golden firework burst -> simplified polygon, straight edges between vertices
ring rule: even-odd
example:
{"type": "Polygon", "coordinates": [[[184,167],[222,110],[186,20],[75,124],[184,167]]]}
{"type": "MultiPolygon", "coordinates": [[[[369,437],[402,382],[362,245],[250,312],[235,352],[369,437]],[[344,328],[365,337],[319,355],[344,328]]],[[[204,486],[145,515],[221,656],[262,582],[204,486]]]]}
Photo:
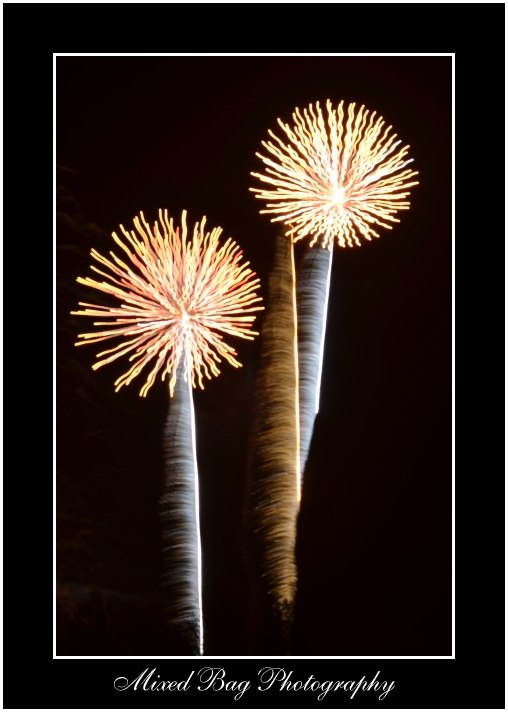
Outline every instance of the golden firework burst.
{"type": "Polygon", "coordinates": [[[91,269],[104,279],[99,281],[90,277],[78,278],[79,283],[99,290],[120,300],[120,306],[104,306],[79,302],[80,310],[71,313],[102,319],[94,322],[94,326],[108,328],[79,335],[77,345],[120,339],[117,345],[98,354],[94,370],[126,354],[133,364],[130,369],[115,381],[115,391],[130,383],[146,367],[151,367],[139,394],[145,397],[159,372],[163,381],[169,375],[169,392],[173,395],[179,363],[184,363],[184,377],[191,380],[193,386],[204,387],[204,379],[219,375],[218,364],[224,359],[235,367],[240,366],[235,349],[223,340],[223,334],[250,340],[258,334],[251,328],[255,318],[255,312],[263,309],[256,293],[260,281],[246,262],[242,262],[243,252],[230,237],[220,246],[219,239],[223,228],[217,227],[205,233],[206,216],[195,225],[191,240],[187,239],[186,211],[182,212],[181,226],[174,227],[167,210],[159,210],[159,219],[151,228],[141,213],[133,219],[135,230],[128,231],[121,225],[122,239],[114,231],[111,236],[128,258],[127,262],[110,251],[110,257],[104,257],[94,249],[90,254],[102,268],[92,265],[91,269]]]}
{"type": "Polygon", "coordinates": [[[266,208],[260,212],[275,215],[271,221],[281,221],[288,226],[287,235],[292,234],[295,241],[310,237],[312,247],[318,240],[322,246],[331,249],[336,238],[340,247],[361,245],[360,237],[368,240],[379,236],[376,227],[392,228],[390,223],[399,222],[395,215],[399,210],[409,209],[409,188],[418,184],[411,180],[418,173],[405,167],[413,160],[406,158],[409,146],[400,147],[400,142],[381,116],[353,103],[347,104],[347,110],[342,100],[334,110],[330,100],[326,100],[327,122],[318,102],[311,104],[301,112],[297,107],[292,115],[294,126],[277,119],[289,144],[270,130],[269,135],[274,140],[261,142],[269,156],[256,153],[265,165],[265,173],[251,173],[255,177],[272,188],[250,188],[258,198],[266,201],[266,208]]]}

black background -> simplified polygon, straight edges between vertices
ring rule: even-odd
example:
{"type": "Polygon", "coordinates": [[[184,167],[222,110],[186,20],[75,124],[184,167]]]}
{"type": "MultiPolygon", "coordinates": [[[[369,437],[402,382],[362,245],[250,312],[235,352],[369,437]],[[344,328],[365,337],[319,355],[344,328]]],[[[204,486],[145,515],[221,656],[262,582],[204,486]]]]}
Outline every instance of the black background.
{"type": "MultiPolygon", "coordinates": [[[[260,168],[254,153],[278,115],[288,120],[293,107],[320,99],[356,101],[380,112],[410,148],[421,180],[398,227],[362,249],[335,250],[322,397],[305,484],[298,538],[299,582],[294,653],[308,659],[281,663],[329,679],[359,678],[379,669],[399,686],[391,705],[433,706],[434,699],[420,687],[431,674],[451,682],[438,706],[460,706],[456,681],[465,629],[458,629],[458,661],[321,661],[312,656],[403,656],[450,655],[451,634],[451,312],[451,111],[450,58],[440,57],[62,57],[57,59],[56,376],[57,571],[58,653],[72,655],[170,655],[158,647],[158,540],[157,499],[161,473],[160,436],[168,398],[161,383],[144,400],[137,397],[135,385],[113,394],[114,367],[92,373],[93,348],[74,349],[72,342],[86,320],[67,316],[83,294],[74,277],[88,273],[88,248],[110,249],[110,232],[141,209],[153,218],[158,208],[189,209],[191,219],[206,214],[210,225],[220,224],[239,244],[266,285],[275,230],[249,193],[249,171],[260,168]]],[[[241,656],[245,648],[246,595],[239,536],[250,400],[258,343],[238,345],[244,370],[227,370],[196,397],[205,578],[205,637],[208,655],[241,656]]],[[[50,621],[37,641],[52,672],[51,694],[41,706],[72,706],[65,697],[86,669],[86,681],[78,706],[92,706],[97,693],[112,706],[147,706],[146,702],[112,696],[111,679],[144,669],[145,661],[50,661],[50,621]]],[[[17,114],[20,124],[51,127],[48,95],[17,114]]],[[[168,680],[197,666],[191,661],[163,661],[162,676],[168,680]]],[[[229,670],[241,665],[236,677],[252,678],[265,661],[225,662],[229,670]]],[[[80,51],[67,36],[40,56],[51,75],[51,51],[80,51]]],[[[230,700],[201,698],[177,701],[179,706],[230,706],[230,700]]],[[[486,606],[468,616],[470,636],[489,620],[486,606]]],[[[49,601],[48,586],[25,588],[27,601],[49,601]]],[[[389,51],[337,46],[309,48],[305,51],[389,51]]],[[[38,619],[33,605],[23,605],[23,627],[38,619]]],[[[421,51],[454,51],[454,42],[441,41],[441,47],[422,46],[421,51]]],[[[37,94],[36,61],[24,75],[37,94]]],[[[40,488],[39,509],[51,504],[47,489],[40,488]]],[[[48,132],[41,150],[51,167],[48,132]]],[[[36,198],[51,195],[47,177],[36,198]]],[[[302,697],[287,704],[306,707],[310,701],[302,697]]],[[[34,146],[31,132],[24,130],[25,146],[34,146]]],[[[499,590],[489,588],[492,602],[501,600],[499,590]]],[[[21,175],[19,158],[13,162],[13,176],[21,175]]],[[[278,698],[259,703],[286,706],[278,698]]],[[[45,202],[40,217],[51,215],[45,202]]],[[[328,705],[346,704],[332,697],[328,705]]]]}
{"type": "MultiPolygon", "coordinates": [[[[316,98],[351,99],[380,111],[410,145],[421,180],[410,212],[402,214],[400,226],[363,249],[336,249],[322,385],[323,396],[305,482],[298,542],[300,578],[295,655],[451,655],[451,57],[58,57],[56,61],[57,185],[57,270],[58,322],[57,438],[58,654],[147,655],[164,652],[156,632],[159,564],[157,501],[162,476],[161,437],[168,400],[166,388],[159,382],[146,399],[138,398],[141,382],[115,395],[112,381],[127,365],[119,363],[97,375],[90,370],[96,347],[73,349],[77,334],[90,329],[90,321],[68,315],[78,302],[102,299],[75,284],[75,276],[89,273],[91,245],[106,253],[117,222],[130,223],[138,209],[153,217],[162,206],[174,213],[186,207],[196,221],[205,213],[212,225],[221,224],[239,241],[266,289],[276,228],[257,212],[260,206],[249,192],[249,169],[260,169],[254,152],[276,117],[316,98]]],[[[243,638],[247,594],[242,574],[240,524],[256,348],[238,344],[245,367],[240,373],[224,367],[224,374],[196,396],[198,459],[200,468],[206,653],[213,655],[239,655],[250,652],[243,638]]]]}

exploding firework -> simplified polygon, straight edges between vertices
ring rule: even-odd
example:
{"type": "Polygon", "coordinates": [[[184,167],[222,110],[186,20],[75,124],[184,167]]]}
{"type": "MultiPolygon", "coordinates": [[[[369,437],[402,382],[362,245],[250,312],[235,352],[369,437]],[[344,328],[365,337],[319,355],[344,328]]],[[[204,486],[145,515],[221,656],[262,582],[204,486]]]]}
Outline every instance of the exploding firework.
{"type": "Polygon", "coordinates": [[[139,394],[145,397],[160,371],[162,380],[169,376],[170,405],[164,429],[165,478],[159,503],[161,523],[165,623],[181,654],[203,654],[203,625],[201,547],[199,516],[199,485],[192,386],[204,387],[204,379],[220,374],[218,364],[224,359],[234,366],[240,366],[234,349],[223,341],[223,334],[251,339],[257,334],[251,328],[262,299],[255,294],[260,282],[246,263],[242,263],[242,252],[231,239],[219,246],[220,227],[205,233],[205,218],[195,225],[192,240],[187,240],[186,211],[182,213],[181,229],[174,226],[166,211],[159,211],[159,222],[150,227],[142,214],[134,219],[135,231],[128,232],[122,225],[123,240],[113,232],[113,239],[128,257],[129,265],[111,251],[109,259],[92,250],[92,256],[101,266],[91,268],[105,279],[78,278],[78,282],[121,300],[120,306],[104,306],[80,303],[81,309],[73,314],[100,318],[93,326],[106,329],[80,335],[78,345],[120,338],[118,345],[97,355],[96,369],[126,354],[133,363],[131,368],[115,382],[116,390],[129,383],[147,366],[152,365],[139,394]]]}
{"type": "Polygon", "coordinates": [[[379,237],[376,227],[390,228],[399,221],[395,213],[409,208],[409,189],[419,183],[413,179],[418,173],[406,167],[413,159],[407,158],[409,146],[404,146],[381,116],[353,103],[346,105],[341,100],[336,109],[327,99],[325,117],[318,101],[301,111],[297,107],[293,113],[294,126],[277,119],[288,143],[269,130],[272,140],[261,142],[269,156],[256,153],[265,165],[265,174],[251,173],[271,188],[251,188],[258,198],[266,201],[266,208],[260,212],[275,215],[271,221],[282,221],[293,243],[308,237],[310,246],[323,247],[324,251],[314,250],[305,252],[300,270],[297,290],[300,397],[300,440],[301,458],[300,469],[303,474],[308,455],[315,419],[318,409],[333,246],[335,242],[341,247],[361,245],[361,239],[369,240],[379,237]]]}
{"type": "Polygon", "coordinates": [[[240,366],[235,349],[224,342],[222,334],[251,340],[257,333],[251,329],[261,298],[255,295],[260,282],[246,263],[242,263],[242,250],[230,239],[220,246],[221,227],[205,233],[205,218],[195,225],[192,239],[187,241],[186,210],[182,214],[181,229],[173,226],[173,219],[168,219],[168,212],[160,210],[158,221],[151,229],[142,213],[133,220],[137,233],[120,226],[124,240],[113,232],[113,239],[126,255],[130,266],[111,251],[108,259],[92,249],[92,256],[103,268],[92,266],[92,270],[103,277],[103,281],[78,277],[78,283],[93,287],[122,301],[118,307],[79,303],[86,308],[72,313],[104,320],[94,322],[94,326],[107,328],[90,333],[80,334],[78,345],[120,339],[117,345],[97,355],[96,369],[125,355],[133,363],[130,369],[115,381],[116,390],[130,383],[144,368],[152,366],[139,393],[145,397],[159,372],[163,381],[168,375],[170,395],[174,393],[177,370],[180,362],[184,362],[184,378],[203,389],[204,379],[219,375],[218,364],[224,359],[235,367],[240,366]]]}
{"type": "Polygon", "coordinates": [[[297,107],[293,113],[294,127],[277,119],[289,143],[286,143],[273,132],[268,132],[273,141],[261,142],[269,155],[256,154],[266,166],[266,174],[251,174],[273,188],[251,188],[257,198],[267,201],[267,207],[260,212],[275,215],[272,221],[281,221],[288,226],[287,234],[292,234],[295,242],[309,236],[311,246],[317,242],[331,249],[335,239],[340,247],[360,245],[362,236],[366,241],[379,236],[376,226],[390,229],[398,220],[394,215],[400,210],[409,209],[408,189],[418,183],[410,180],[418,173],[405,167],[413,160],[406,158],[409,146],[400,147],[400,143],[381,117],[361,106],[357,110],[355,102],[347,105],[347,116],[342,100],[334,110],[329,99],[326,103],[328,116],[326,121],[318,101],[301,112],[297,107]]]}
{"type": "MultiPolygon", "coordinates": [[[[255,154],[264,162],[265,173],[251,173],[265,185],[249,189],[267,205],[259,212],[271,215],[272,222],[282,223],[288,250],[277,258],[285,264],[286,291],[278,287],[268,306],[263,336],[265,363],[276,360],[278,371],[296,375],[296,383],[287,387],[282,400],[273,388],[258,396],[264,416],[263,425],[255,432],[255,470],[251,475],[251,498],[256,503],[246,515],[247,522],[253,521],[250,534],[257,551],[270,552],[271,557],[258,557],[258,578],[261,590],[259,596],[279,609],[278,624],[282,631],[287,623],[283,611],[289,611],[289,624],[296,587],[296,573],[294,551],[300,491],[318,409],[331,271],[333,246],[350,247],[379,236],[378,227],[390,229],[398,220],[395,213],[409,208],[409,189],[418,183],[412,180],[417,173],[408,168],[408,146],[403,147],[381,117],[353,103],[345,106],[342,100],[335,110],[328,100],[326,119],[318,103],[294,111],[292,126],[277,119],[284,134],[281,138],[269,130],[270,140],[262,142],[265,152],[255,154]],[[284,461],[270,455],[270,442],[283,442],[285,435],[285,442],[299,449],[296,468],[287,447],[284,461]],[[305,250],[296,281],[294,268],[294,243],[307,237],[310,249],[305,250]],[[292,333],[297,345],[295,352],[288,346],[283,353],[267,327],[278,330],[280,342],[285,333],[292,333]],[[291,443],[284,431],[296,433],[291,443]],[[296,303],[296,316],[292,318],[291,303],[296,303]],[[287,487],[288,477],[295,482],[296,487],[287,487]],[[276,316],[286,313],[285,322],[276,316]]],[[[280,281],[278,264],[274,269],[273,279],[280,281]]]]}

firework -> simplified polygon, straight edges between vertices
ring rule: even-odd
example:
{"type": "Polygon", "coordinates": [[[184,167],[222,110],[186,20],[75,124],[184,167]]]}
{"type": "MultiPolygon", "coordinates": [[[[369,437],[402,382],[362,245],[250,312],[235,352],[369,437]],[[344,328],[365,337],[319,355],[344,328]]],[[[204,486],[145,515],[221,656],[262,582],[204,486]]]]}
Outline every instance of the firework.
{"type": "Polygon", "coordinates": [[[218,364],[224,359],[235,367],[240,366],[235,349],[223,341],[223,334],[251,340],[257,333],[251,329],[261,299],[255,293],[260,284],[248,262],[242,263],[242,250],[230,239],[220,246],[221,227],[205,232],[205,217],[195,225],[191,241],[187,239],[186,210],[182,214],[181,228],[175,227],[166,210],[160,210],[158,221],[151,228],[142,214],[133,220],[137,233],[120,226],[123,239],[113,232],[113,239],[128,257],[128,263],[113,253],[106,258],[93,249],[91,255],[101,267],[92,266],[92,270],[104,278],[101,282],[90,277],[77,279],[79,283],[99,290],[121,301],[120,306],[104,306],[79,302],[82,309],[73,314],[100,318],[93,326],[106,328],[80,335],[77,345],[119,339],[119,344],[98,354],[94,370],[125,355],[132,363],[130,369],[115,381],[115,390],[127,385],[146,368],[150,369],[140,392],[145,397],[160,372],[162,381],[168,376],[170,395],[174,393],[178,364],[184,362],[184,380],[190,379],[194,387],[204,387],[204,381],[220,374],[218,364]]]}
{"type": "Polygon", "coordinates": [[[263,333],[265,363],[276,364],[277,372],[286,374],[284,393],[270,386],[264,395],[262,425],[256,429],[254,468],[251,478],[251,513],[247,512],[247,522],[254,521],[250,535],[254,551],[259,552],[257,561],[260,596],[271,602],[271,607],[280,611],[277,621],[281,632],[290,621],[297,581],[295,558],[296,526],[303,478],[318,410],[331,272],[333,246],[350,247],[379,236],[377,228],[391,228],[398,220],[395,213],[409,208],[408,195],[417,173],[408,168],[408,146],[403,147],[381,117],[353,103],[346,106],[342,100],[335,110],[328,99],[326,118],[318,103],[294,111],[292,126],[277,119],[283,138],[269,130],[270,140],[262,142],[265,152],[256,154],[264,163],[265,173],[252,173],[264,186],[249,189],[267,206],[259,212],[273,216],[270,221],[282,223],[287,247],[285,257],[278,247],[278,261],[286,267],[282,279],[280,263],[274,266],[270,302],[263,333]],[[294,243],[307,237],[310,249],[305,250],[296,281],[294,267],[294,243]],[[290,447],[296,448],[299,462],[294,466],[290,447]],[[291,339],[296,339],[296,354],[290,347],[291,339]],[[296,482],[296,488],[287,487],[288,478],[296,482]],[[285,350],[280,349],[285,337],[288,341],[285,350]],[[281,279],[285,280],[285,291],[280,287],[281,279]],[[296,302],[296,316],[290,308],[296,302]],[[286,313],[286,321],[276,315],[286,313]],[[277,443],[278,458],[273,457],[277,443]],[[289,432],[297,434],[290,441],[289,432]]]}
{"type": "Polygon", "coordinates": [[[282,221],[293,243],[308,237],[310,246],[323,247],[323,251],[308,251],[304,254],[297,286],[300,395],[300,469],[303,473],[308,456],[315,418],[318,411],[333,244],[341,247],[361,245],[361,241],[379,237],[378,226],[389,229],[399,221],[395,213],[409,208],[409,189],[419,183],[413,179],[418,173],[406,167],[413,159],[407,158],[409,146],[402,146],[396,135],[381,116],[353,103],[346,105],[341,100],[336,109],[327,99],[325,116],[318,101],[301,111],[298,107],[293,111],[293,126],[277,119],[288,143],[269,130],[271,140],[262,142],[268,155],[256,154],[265,164],[265,174],[251,173],[269,187],[249,189],[267,205],[261,212],[273,215],[272,221],[282,221]]]}
{"type": "Polygon", "coordinates": [[[159,501],[161,523],[165,625],[183,654],[203,654],[202,570],[199,513],[199,485],[192,386],[204,387],[204,379],[219,375],[218,364],[224,359],[235,367],[240,366],[234,349],[223,341],[223,334],[251,340],[257,333],[251,329],[261,298],[255,295],[260,282],[246,263],[242,263],[242,252],[231,239],[219,246],[221,227],[205,233],[205,218],[195,225],[191,241],[187,239],[186,212],[182,213],[181,227],[175,227],[166,210],[159,212],[159,220],[151,228],[142,214],[134,219],[135,231],[128,231],[121,225],[123,239],[113,232],[114,240],[128,258],[127,262],[111,252],[107,258],[92,249],[92,257],[100,264],[91,268],[104,279],[78,278],[79,283],[95,288],[122,302],[118,307],[80,303],[81,309],[73,314],[100,318],[93,324],[100,329],[93,333],[80,334],[77,345],[120,339],[117,345],[97,355],[96,369],[124,355],[134,364],[115,382],[116,390],[130,383],[146,366],[150,369],[139,394],[145,397],[160,372],[162,381],[169,376],[170,405],[164,429],[165,474],[162,494],[159,501]]]}
{"type": "Polygon", "coordinates": [[[300,490],[299,459],[298,385],[295,321],[294,263],[290,241],[283,235],[277,235],[273,266],[268,286],[267,312],[264,319],[261,352],[254,393],[254,411],[248,467],[248,482],[244,523],[245,544],[251,578],[252,635],[264,645],[273,645],[274,626],[280,628],[279,647],[268,650],[262,649],[255,652],[283,654],[287,646],[285,631],[291,623],[296,585],[296,561],[295,556],[296,522],[300,490]]]}
{"type": "Polygon", "coordinates": [[[361,106],[357,110],[355,103],[348,104],[346,111],[342,100],[335,110],[328,99],[326,121],[318,101],[301,112],[297,107],[293,114],[294,123],[292,127],[278,119],[278,123],[290,143],[286,143],[273,132],[269,131],[272,141],[261,142],[269,155],[256,154],[265,164],[266,174],[251,173],[271,188],[251,188],[257,198],[266,201],[267,208],[260,212],[275,215],[271,221],[281,221],[288,227],[286,235],[292,233],[294,241],[309,237],[311,246],[317,242],[331,249],[335,239],[340,247],[361,245],[361,238],[368,240],[379,236],[376,227],[390,228],[398,219],[394,216],[398,211],[409,208],[408,189],[418,183],[410,180],[418,173],[405,167],[413,160],[406,158],[409,146],[400,147],[400,143],[381,117],[361,106]]]}

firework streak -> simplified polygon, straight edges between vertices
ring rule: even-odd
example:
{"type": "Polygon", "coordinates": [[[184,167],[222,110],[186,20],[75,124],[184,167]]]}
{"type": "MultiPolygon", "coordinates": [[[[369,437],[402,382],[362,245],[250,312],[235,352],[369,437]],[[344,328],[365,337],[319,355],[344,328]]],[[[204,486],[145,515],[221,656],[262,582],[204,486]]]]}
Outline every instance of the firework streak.
{"type": "Polygon", "coordinates": [[[273,268],[270,278],[267,310],[263,325],[260,366],[258,370],[254,398],[254,418],[248,472],[248,490],[246,510],[246,542],[249,555],[253,589],[257,592],[257,608],[262,620],[253,623],[258,635],[269,637],[268,632],[261,629],[269,627],[271,619],[283,626],[291,620],[296,583],[295,540],[300,483],[299,478],[298,400],[294,288],[294,268],[290,241],[280,235],[277,241],[273,268]]]}
{"type": "Polygon", "coordinates": [[[200,526],[199,521],[199,493],[193,404],[190,383],[185,383],[183,377],[183,366],[180,366],[173,396],[170,402],[164,431],[163,446],[165,457],[165,474],[163,494],[160,499],[160,508],[163,572],[161,581],[164,594],[165,625],[182,648],[188,646],[188,654],[198,655],[203,653],[203,635],[200,526]]]}
{"type": "Polygon", "coordinates": [[[316,415],[319,409],[320,386],[323,363],[323,354],[332,261],[332,250],[316,247],[305,251],[299,271],[297,286],[297,323],[298,345],[299,389],[300,438],[300,469],[302,476],[302,483],[311,443],[316,415]]]}
{"type": "Polygon", "coordinates": [[[275,215],[271,221],[282,221],[287,227],[285,233],[292,242],[308,238],[311,247],[317,244],[328,250],[304,256],[298,279],[298,328],[300,391],[301,472],[303,476],[318,407],[333,246],[335,240],[340,247],[361,245],[361,239],[370,240],[379,235],[374,226],[391,229],[393,223],[399,222],[396,213],[409,208],[409,189],[419,183],[412,180],[418,173],[407,168],[412,159],[407,159],[408,146],[400,147],[400,143],[381,117],[354,103],[347,105],[347,112],[342,100],[335,110],[328,99],[326,119],[318,102],[311,104],[301,112],[297,107],[293,113],[293,127],[277,119],[287,144],[270,130],[271,141],[261,142],[268,155],[256,154],[265,164],[265,174],[251,173],[269,188],[250,188],[258,199],[265,200],[267,207],[260,212],[275,215]]]}
{"type": "Polygon", "coordinates": [[[187,239],[186,211],[182,213],[181,227],[175,229],[167,211],[160,210],[158,223],[150,227],[142,213],[133,220],[136,231],[128,232],[122,225],[123,240],[113,233],[114,240],[128,258],[128,263],[111,252],[108,259],[93,249],[92,256],[101,266],[91,269],[105,279],[78,278],[79,283],[92,287],[120,300],[120,306],[108,306],[80,303],[85,308],[72,314],[101,318],[93,324],[106,329],[80,335],[78,345],[120,338],[118,345],[98,354],[94,369],[126,355],[134,365],[115,381],[116,390],[130,383],[146,367],[151,368],[139,394],[145,397],[160,372],[163,381],[168,376],[170,404],[164,432],[165,478],[160,504],[163,567],[162,586],[164,593],[165,625],[180,653],[195,655],[203,654],[202,584],[198,478],[192,386],[204,387],[204,380],[219,374],[218,364],[224,359],[237,368],[240,364],[236,357],[236,351],[223,340],[223,334],[251,340],[257,333],[251,329],[261,298],[254,293],[260,283],[246,263],[242,263],[242,251],[230,238],[219,246],[220,227],[205,233],[205,218],[195,225],[191,241],[187,239]]]}
{"type": "MultiPolygon", "coordinates": [[[[328,99],[325,116],[318,102],[293,111],[293,126],[278,120],[282,138],[269,130],[270,140],[261,142],[265,153],[255,153],[264,165],[265,173],[252,173],[264,186],[249,189],[267,206],[259,212],[271,215],[271,222],[282,222],[291,255],[285,259],[294,263],[294,243],[305,238],[313,249],[304,256],[295,285],[294,270],[286,270],[286,289],[279,284],[270,294],[271,319],[267,317],[265,329],[271,331],[271,335],[263,334],[266,349],[272,349],[272,353],[263,357],[284,381],[287,390],[277,389],[265,378],[263,443],[270,443],[274,453],[257,463],[261,470],[270,459],[275,462],[275,448],[279,448],[287,463],[291,462],[292,440],[288,438],[282,445],[282,422],[291,422],[296,400],[298,404],[298,481],[300,485],[308,457],[319,402],[333,244],[352,247],[380,236],[375,227],[391,228],[393,223],[399,222],[396,213],[409,208],[409,189],[418,183],[412,179],[418,174],[406,167],[413,160],[407,158],[408,146],[402,147],[381,116],[353,103],[345,106],[342,100],[335,109],[328,99]],[[296,365],[287,338],[290,333],[296,333],[298,341],[296,365]],[[297,305],[297,322],[290,323],[290,287],[297,305]],[[286,322],[276,323],[278,311],[284,311],[286,322]],[[290,385],[296,371],[296,398],[290,385]],[[286,342],[286,349],[282,349],[279,342],[286,342]]],[[[273,582],[284,578],[286,571],[294,572],[294,552],[289,550],[289,536],[285,540],[287,550],[277,545],[276,527],[267,523],[280,515],[278,530],[295,532],[296,525],[289,522],[290,516],[297,517],[298,506],[290,506],[287,500],[287,467],[272,468],[270,476],[260,478],[256,498],[256,506],[265,510],[257,515],[258,548],[274,552],[261,573],[268,591],[273,590],[273,582]]],[[[294,500],[299,503],[301,493],[299,487],[294,500]]],[[[280,279],[275,266],[274,280],[280,279]]]]}

